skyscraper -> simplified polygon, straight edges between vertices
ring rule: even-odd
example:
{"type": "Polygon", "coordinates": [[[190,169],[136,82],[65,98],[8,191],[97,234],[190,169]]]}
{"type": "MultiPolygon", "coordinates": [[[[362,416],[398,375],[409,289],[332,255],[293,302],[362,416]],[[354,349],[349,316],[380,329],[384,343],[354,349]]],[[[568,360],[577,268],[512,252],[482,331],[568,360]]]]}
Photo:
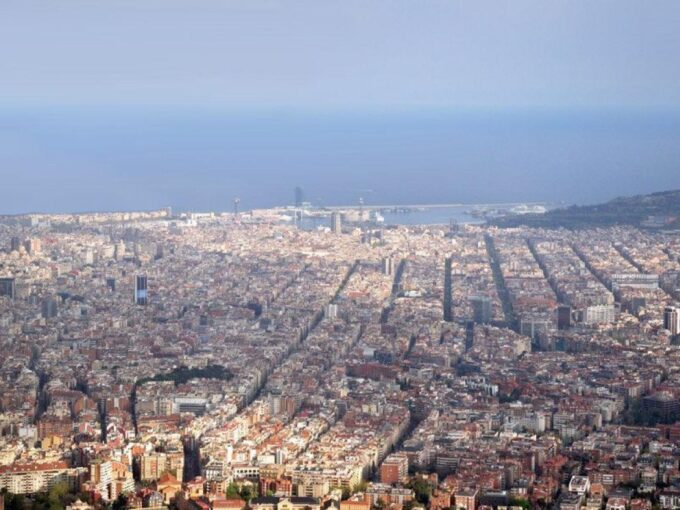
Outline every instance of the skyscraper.
{"type": "Polygon", "coordinates": [[[147,283],[147,276],[143,275],[137,275],[135,278],[134,299],[137,305],[146,305],[148,301],[148,297],[147,294],[148,290],[147,283]]]}
{"type": "Polygon", "coordinates": [[[470,350],[473,346],[474,342],[474,334],[475,322],[470,320],[466,321],[465,340],[465,349],[466,351],[470,350]]]}
{"type": "Polygon", "coordinates": [[[326,318],[330,319],[337,318],[338,312],[338,305],[333,303],[331,303],[326,306],[324,314],[326,318]]]}
{"type": "Polygon", "coordinates": [[[341,214],[338,212],[333,212],[331,215],[331,229],[333,233],[337,234],[341,234],[342,232],[342,225],[341,214]]]}
{"type": "Polygon", "coordinates": [[[47,297],[43,299],[41,306],[41,313],[43,318],[52,318],[57,316],[57,312],[58,310],[57,306],[57,301],[51,297],[47,297]]]}
{"type": "Polygon", "coordinates": [[[10,247],[10,251],[19,251],[21,246],[21,239],[17,236],[13,236],[12,238],[11,236],[10,247]]]}
{"type": "Polygon", "coordinates": [[[677,307],[669,306],[664,309],[664,328],[670,331],[673,336],[680,334],[680,311],[677,307]]]}
{"type": "Polygon", "coordinates": [[[391,276],[394,272],[394,258],[390,256],[382,259],[382,270],[384,275],[391,276]]]}
{"type": "Polygon", "coordinates": [[[452,284],[452,276],[451,272],[452,268],[452,257],[447,257],[445,261],[444,276],[444,290],[443,309],[444,321],[449,322],[453,322],[452,284]]]}
{"type": "Polygon", "coordinates": [[[120,261],[121,260],[125,257],[126,247],[124,241],[121,240],[120,242],[115,245],[115,249],[114,254],[115,259],[120,261]]]}
{"type": "Polygon", "coordinates": [[[472,305],[473,317],[474,322],[478,324],[487,324],[491,322],[492,314],[492,306],[490,298],[483,296],[475,296],[470,299],[471,305],[472,305]]]}
{"type": "Polygon", "coordinates": [[[0,296],[6,296],[10,298],[10,299],[14,299],[15,295],[15,278],[0,278],[0,296]]]}
{"type": "Polygon", "coordinates": [[[304,200],[304,193],[301,187],[297,186],[294,190],[295,207],[299,208],[303,206],[304,200]]]}
{"type": "Polygon", "coordinates": [[[41,243],[40,239],[34,238],[25,240],[25,248],[27,252],[32,255],[35,255],[41,252],[41,243]]]}
{"type": "Polygon", "coordinates": [[[557,324],[558,330],[564,330],[569,329],[571,321],[571,307],[568,305],[559,305],[557,308],[557,324]]]}

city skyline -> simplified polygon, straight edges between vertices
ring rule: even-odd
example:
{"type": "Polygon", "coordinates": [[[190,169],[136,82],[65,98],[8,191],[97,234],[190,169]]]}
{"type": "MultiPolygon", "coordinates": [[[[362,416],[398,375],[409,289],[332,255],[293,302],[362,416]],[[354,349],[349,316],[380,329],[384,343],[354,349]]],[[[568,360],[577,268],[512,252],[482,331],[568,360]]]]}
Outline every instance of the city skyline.
{"type": "MultiPolygon", "coordinates": [[[[177,215],[167,208],[158,211],[24,216],[0,220],[0,416],[7,425],[0,437],[0,486],[6,506],[39,509],[43,497],[59,509],[104,510],[114,503],[121,508],[272,510],[319,510],[328,505],[344,510],[480,508],[605,508],[615,504],[650,510],[654,501],[671,510],[680,492],[680,420],[680,239],[673,214],[634,224],[574,228],[496,227],[492,223],[435,225],[383,225],[366,209],[336,210],[314,229],[302,229],[293,217],[301,208],[177,215]]],[[[291,202],[305,193],[290,187],[291,202]]]]}

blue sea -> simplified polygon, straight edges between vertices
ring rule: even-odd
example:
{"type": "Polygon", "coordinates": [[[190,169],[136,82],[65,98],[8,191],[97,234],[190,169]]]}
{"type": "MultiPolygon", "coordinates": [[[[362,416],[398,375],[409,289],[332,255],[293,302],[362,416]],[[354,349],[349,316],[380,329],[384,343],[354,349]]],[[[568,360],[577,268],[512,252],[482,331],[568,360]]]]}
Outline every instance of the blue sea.
{"type": "MultiPolygon", "coordinates": [[[[597,203],[617,196],[680,188],[680,115],[660,112],[504,112],[310,113],[278,111],[137,110],[48,108],[0,111],[0,181],[2,185],[1,213],[153,209],[169,205],[178,211],[231,210],[234,197],[240,197],[242,210],[292,204],[295,186],[302,187],[306,200],[315,206],[355,205],[361,197],[365,204],[466,204],[504,202],[597,203]]],[[[430,210],[426,215],[435,223],[448,223],[452,212],[430,210]]],[[[422,222],[418,212],[408,216],[386,216],[386,222],[422,222]]]]}
{"type": "MultiPolygon", "coordinates": [[[[403,210],[399,212],[393,211],[387,212],[382,210],[380,213],[383,218],[382,224],[387,226],[398,225],[448,225],[454,222],[461,225],[466,224],[480,224],[485,223],[484,219],[470,213],[475,206],[473,205],[458,205],[449,207],[422,208],[403,210]]],[[[314,229],[318,227],[330,227],[330,217],[311,216],[302,218],[298,223],[299,227],[306,230],[314,229]]]]}

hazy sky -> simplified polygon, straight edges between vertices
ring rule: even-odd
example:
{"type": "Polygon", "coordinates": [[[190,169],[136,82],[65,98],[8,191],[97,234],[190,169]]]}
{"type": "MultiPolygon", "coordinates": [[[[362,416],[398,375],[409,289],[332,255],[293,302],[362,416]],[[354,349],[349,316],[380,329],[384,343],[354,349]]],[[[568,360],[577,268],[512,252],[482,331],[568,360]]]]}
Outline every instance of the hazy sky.
{"type": "Polygon", "coordinates": [[[404,108],[425,106],[475,108],[664,108],[680,106],[680,3],[676,0],[595,0],[573,1],[527,0],[490,1],[314,0],[133,0],[59,1],[3,0],[0,4],[0,99],[7,103],[128,104],[143,103],[320,109],[404,108]]]}
{"type": "Polygon", "coordinates": [[[299,184],[316,203],[355,203],[364,188],[375,190],[365,200],[372,203],[535,201],[596,202],[623,195],[680,187],[680,1],[628,0],[473,0],[465,1],[385,0],[185,0],[0,0],[0,212],[147,209],[168,205],[191,209],[229,209],[233,196],[240,196],[244,208],[290,203],[294,186],[299,184]]]}

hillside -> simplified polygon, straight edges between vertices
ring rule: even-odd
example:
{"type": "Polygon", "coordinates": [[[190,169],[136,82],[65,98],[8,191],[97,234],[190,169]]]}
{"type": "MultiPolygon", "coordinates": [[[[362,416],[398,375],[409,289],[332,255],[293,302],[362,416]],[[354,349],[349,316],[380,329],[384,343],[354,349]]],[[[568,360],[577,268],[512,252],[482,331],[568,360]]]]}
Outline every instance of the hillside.
{"type": "Polygon", "coordinates": [[[555,209],[543,214],[512,215],[490,221],[491,224],[503,227],[510,227],[522,225],[537,227],[555,228],[559,227],[572,228],[582,228],[618,225],[631,225],[654,228],[680,228],[680,190],[673,190],[629,197],[619,197],[603,204],[583,206],[572,206],[565,208],[555,209]]]}

